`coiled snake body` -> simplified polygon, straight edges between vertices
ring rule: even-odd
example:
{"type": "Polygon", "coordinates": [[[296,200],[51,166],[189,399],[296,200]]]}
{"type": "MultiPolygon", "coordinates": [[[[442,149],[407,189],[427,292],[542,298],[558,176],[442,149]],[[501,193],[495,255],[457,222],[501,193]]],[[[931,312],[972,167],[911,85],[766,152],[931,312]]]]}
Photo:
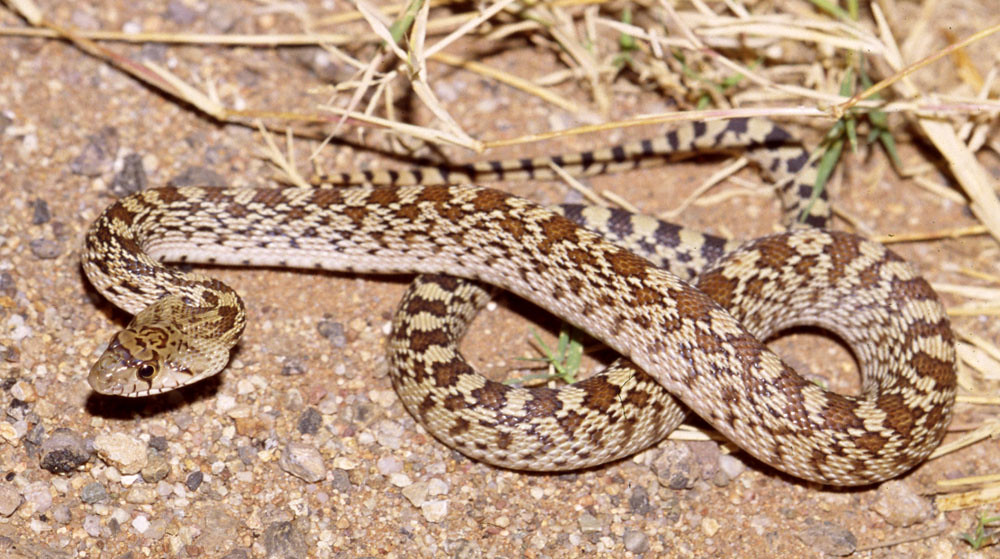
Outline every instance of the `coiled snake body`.
{"type": "MultiPolygon", "coordinates": [[[[562,215],[521,198],[480,186],[425,186],[296,189],[164,188],[140,192],[111,205],[95,222],[87,236],[83,267],[94,286],[119,307],[137,315],[127,328],[117,334],[90,374],[90,383],[98,392],[139,396],[173,389],[221,371],[245,324],[244,307],[237,294],[217,280],[163,266],[159,261],[293,267],[381,273],[445,273],[505,287],[586,331],[636,363],[619,362],[607,373],[559,390],[510,388],[475,375],[453,347],[484,295],[475,285],[444,276],[420,281],[401,304],[390,343],[395,385],[405,405],[435,436],[472,457],[509,467],[540,470],[580,468],[629,454],[663,437],[682,417],[670,393],[753,456],[789,474],[827,484],[858,485],[891,478],[921,462],[940,441],[950,418],[955,389],[954,342],[944,310],[929,286],[905,263],[881,245],[844,233],[805,228],[755,240],[740,247],[610,210],[569,207],[561,212],[627,240],[686,276],[698,272],[696,287],[562,215]],[[832,393],[804,380],[759,341],[778,329],[809,323],[833,330],[851,346],[862,365],[862,393],[856,397],[832,393]],[[664,256],[648,239],[667,235],[682,245],[664,256]]],[[[672,148],[713,147],[784,136],[756,120],[693,126],[686,135],[666,137],[672,148]]],[[[769,165],[797,170],[805,164],[778,158],[769,165]]],[[[793,181],[785,184],[793,199],[804,189],[793,181]]],[[[822,225],[824,207],[807,215],[822,225]]]]}

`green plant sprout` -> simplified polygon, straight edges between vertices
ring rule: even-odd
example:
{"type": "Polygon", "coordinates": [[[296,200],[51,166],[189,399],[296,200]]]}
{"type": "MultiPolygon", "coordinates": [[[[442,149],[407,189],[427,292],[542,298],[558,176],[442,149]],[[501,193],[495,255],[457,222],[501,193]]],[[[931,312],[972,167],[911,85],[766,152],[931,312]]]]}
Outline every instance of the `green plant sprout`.
{"type": "Polygon", "coordinates": [[[972,534],[962,532],[959,536],[975,550],[994,545],[1000,540],[1000,530],[987,530],[987,528],[994,528],[1000,521],[1000,515],[990,515],[987,513],[983,512],[978,515],[975,527],[972,534]]]}
{"type": "Polygon", "coordinates": [[[583,339],[583,332],[568,324],[564,323],[560,330],[557,346],[554,350],[545,343],[533,328],[532,333],[534,345],[542,357],[517,358],[520,360],[544,363],[547,369],[555,372],[535,374],[515,379],[509,379],[505,384],[521,384],[538,380],[560,379],[569,384],[576,382],[584,351],[583,339]]]}

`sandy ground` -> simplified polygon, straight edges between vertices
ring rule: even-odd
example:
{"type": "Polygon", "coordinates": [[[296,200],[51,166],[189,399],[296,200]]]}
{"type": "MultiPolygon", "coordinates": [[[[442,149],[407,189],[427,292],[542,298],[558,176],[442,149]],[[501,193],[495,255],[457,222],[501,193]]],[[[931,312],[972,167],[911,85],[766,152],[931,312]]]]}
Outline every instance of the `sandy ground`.
{"type": "MultiPolygon", "coordinates": [[[[0,408],[0,556],[29,557],[802,557],[849,554],[866,557],[988,557],[993,551],[973,552],[956,534],[971,529],[977,510],[940,513],[932,506],[936,480],[995,472],[1000,455],[997,442],[984,442],[921,466],[900,481],[877,488],[828,489],[788,478],[738,452],[723,456],[716,442],[667,443],[622,462],[581,472],[547,475],[506,471],[471,461],[431,438],[400,405],[387,378],[383,349],[390,319],[407,279],[273,270],[209,269],[244,295],[251,322],[229,368],[218,379],[162,397],[127,402],[92,394],[84,378],[92,362],[127,319],[91,289],[78,264],[87,225],[113,200],[112,189],[138,181],[121,170],[141,165],[150,185],[215,176],[232,185],[270,185],[273,173],[261,158],[260,136],[246,127],[216,123],[61,41],[3,37],[0,67],[0,408]],[[51,472],[78,455],[83,464],[66,473],[51,472]]],[[[228,106],[308,110],[327,98],[319,84],[350,75],[334,61],[331,66],[303,65],[321,51],[112,44],[119,53],[164,64],[192,81],[210,80],[228,106]]],[[[571,115],[538,99],[467,73],[432,64],[436,93],[467,132],[482,140],[496,139],[671,108],[670,102],[631,87],[615,88],[612,115],[571,115]]],[[[965,209],[898,177],[878,150],[850,157],[831,189],[838,204],[876,235],[975,225],[965,209]]],[[[269,33],[295,30],[278,16],[251,12],[254,5],[235,2],[153,9],[118,0],[86,6],[54,2],[44,6],[51,19],[87,28],[269,33]]],[[[527,341],[532,324],[559,326],[535,308],[503,295],[475,323],[464,350],[491,375],[505,376],[518,355],[532,355],[527,341]]],[[[709,159],[587,181],[594,189],[614,191],[646,213],[673,209],[723,162],[709,159]]],[[[933,282],[971,282],[959,268],[1000,274],[997,244],[986,236],[894,246],[933,282]]],[[[687,210],[681,220],[691,227],[741,238],[774,231],[778,205],[765,193],[737,196],[687,210]]],[[[793,364],[839,387],[856,375],[851,355],[836,342],[810,331],[783,336],[772,345],[793,364]]],[[[522,76],[539,76],[560,67],[549,50],[537,51],[512,39],[509,50],[481,53],[479,60],[522,76]]],[[[491,152],[489,158],[568,152],[641,137],[656,130],[635,129],[491,152]]],[[[322,166],[343,169],[384,164],[377,154],[334,145],[326,149],[322,166]]],[[[574,199],[563,184],[521,182],[499,186],[545,204],[574,199]]],[[[1000,328],[988,317],[961,317],[954,323],[997,344],[1000,328]]],[[[976,426],[996,408],[961,404],[953,421],[957,428],[976,426]]],[[[933,152],[902,135],[902,159],[914,166],[933,152]]],[[[398,105],[405,121],[428,122],[427,112],[412,100],[398,105]]],[[[953,30],[959,37],[998,22],[963,21],[953,30]]],[[[559,92],[586,106],[587,94],[566,84],[559,92]]],[[[981,159],[995,174],[1000,170],[995,155],[981,159]]],[[[996,53],[998,38],[977,47],[996,53]]],[[[21,25],[4,12],[2,25],[21,25]]],[[[738,177],[757,183],[753,172],[738,177]]]]}

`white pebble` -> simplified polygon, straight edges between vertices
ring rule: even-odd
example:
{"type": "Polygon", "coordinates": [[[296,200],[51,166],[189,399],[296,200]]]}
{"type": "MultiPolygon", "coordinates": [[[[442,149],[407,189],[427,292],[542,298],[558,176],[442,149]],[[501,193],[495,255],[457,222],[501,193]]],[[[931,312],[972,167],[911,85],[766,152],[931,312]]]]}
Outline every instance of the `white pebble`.
{"type": "Polygon", "coordinates": [[[236,406],[236,401],[233,396],[226,394],[220,394],[216,399],[215,405],[217,413],[224,414],[236,406]]]}
{"type": "Polygon", "coordinates": [[[411,479],[406,474],[402,473],[391,473],[388,477],[391,484],[397,487],[407,487],[413,483],[411,479]]]}
{"type": "Polygon", "coordinates": [[[149,528],[150,524],[147,518],[143,515],[139,515],[133,520],[132,525],[135,530],[141,534],[146,532],[149,528]]]}
{"type": "Polygon", "coordinates": [[[389,456],[385,456],[379,459],[376,464],[378,470],[380,474],[385,475],[402,472],[403,468],[403,462],[394,456],[390,455],[389,456]]]}
{"type": "Polygon", "coordinates": [[[147,459],[146,445],[139,440],[122,433],[98,435],[94,441],[94,447],[100,457],[105,461],[113,465],[123,474],[136,474],[146,465],[147,459]]]}
{"type": "Polygon", "coordinates": [[[424,502],[421,506],[421,511],[425,519],[429,522],[438,522],[444,519],[447,514],[448,508],[448,500],[435,500],[424,502]]]}
{"type": "Polygon", "coordinates": [[[433,478],[428,481],[428,495],[435,496],[447,494],[449,487],[445,482],[437,478],[433,478]]]}
{"type": "Polygon", "coordinates": [[[279,459],[279,464],[283,470],[310,483],[315,483],[326,478],[326,467],[321,454],[318,449],[311,445],[299,442],[290,442],[279,459]]]}

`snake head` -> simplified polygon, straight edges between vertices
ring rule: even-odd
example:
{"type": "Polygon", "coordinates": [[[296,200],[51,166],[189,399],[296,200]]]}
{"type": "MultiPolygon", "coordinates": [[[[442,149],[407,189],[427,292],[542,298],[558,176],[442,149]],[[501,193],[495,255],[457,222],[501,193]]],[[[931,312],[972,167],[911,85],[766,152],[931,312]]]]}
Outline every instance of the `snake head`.
{"type": "MultiPolygon", "coordinates": [[[[118,332],[90,371],[88,381],[95,391],[102,394],[136,397],[158,394],[190,384],[219,372],[228,362],[230,348],[234,343],[219,334],[219,311],[209,312],[188,306],[179,296],[167,296],[139,312],[125,329],[118,332]]],[[[241,321],[236,327],[230,325],[224,331],[240,333],[243,325],[241,321]]]]}
{"type": "Polygon", "coordinates": [[[169,357],[172,353],[164,345],[167,339],[166,333],[159,329],[144,327],[134,329],[130,327],[115,334],[107,348],[92,368],[88,377],[89,384],[97,393],[133,397],[147,396],[170,390],[191,382],[195,375],[190,370],[169,357]]]}

